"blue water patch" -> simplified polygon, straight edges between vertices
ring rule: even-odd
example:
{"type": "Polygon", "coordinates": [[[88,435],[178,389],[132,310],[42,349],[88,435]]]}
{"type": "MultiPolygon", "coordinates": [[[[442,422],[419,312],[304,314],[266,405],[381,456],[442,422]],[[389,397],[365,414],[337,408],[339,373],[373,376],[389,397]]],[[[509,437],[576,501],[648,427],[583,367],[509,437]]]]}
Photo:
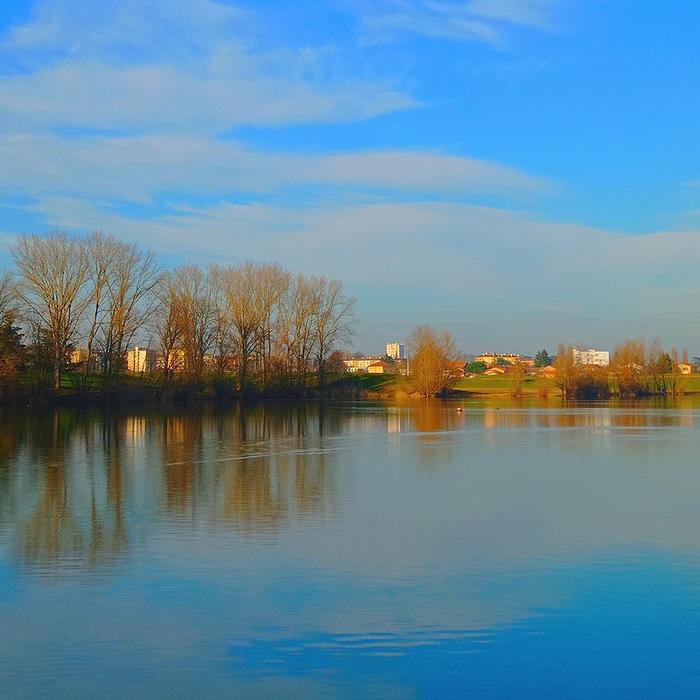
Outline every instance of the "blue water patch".
{"type": "Polygon", "coordinates": [[[695,646],[700,618],[700,570],[695,563],[690,568],[663,556],[648,555],[643,563],[628,564],[623,553],[619,564],[609,560],[581,569],[572,566],[552,570],[542,577],[556,580],[573,594],[570,602],[562,608],[533,611],[531,616],[515,624],[486,629],[433,629],[364,633],[310,633],[300,636],[286,636],[283,630],[262,632],[258,638],[236,641],[229,649],[235,673],[250,677],[275,677],[283,687],[285,678],[328,677],[338,688],[369,687],[384,681],[414,691],[418,697],[591,697],[695,697],[700,673],[695,646]]]}

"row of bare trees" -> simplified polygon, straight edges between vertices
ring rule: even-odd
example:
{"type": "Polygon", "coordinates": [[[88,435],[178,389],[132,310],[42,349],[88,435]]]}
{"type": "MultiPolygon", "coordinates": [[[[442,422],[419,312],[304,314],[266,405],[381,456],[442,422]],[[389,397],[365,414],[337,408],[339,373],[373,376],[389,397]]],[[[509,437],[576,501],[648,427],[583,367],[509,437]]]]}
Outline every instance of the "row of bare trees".
{"type": "Polygon", "coordinates": [[[199,381],[209,366],[219,378],[235,366],[238,388],[244,390],[252,375],[264,387],[283,382],[304,386],[312,369],[316,372],[318,385],[324,387],[331,354],[351,339],[355,320],[353,299],[346,296],[342,282],[319,276],[294,275],[279,265],[248,262],[234,267],[209,266],[205,269],[192,266],[181,267],[162,276],[155,291],[158,299],[152,326],[157,344],[165,361],[165,372],[172,374],[182,362],[185,374],[199,381]]]}
{"type": "Polygon", "coordinates": [[[152,253],[97,231],[84,238],[57,232],[48,236],[19,236],[13,249],[16,271],[14,279],[7,273],[0,277],[0,325],[5,315],[19,324],[36,365],[42,357],[51,370],[53,388],[58,388],[70,349],[82,348],[81,377],[86,386],[99,375],[105,387],[115,383],[123,371],[126,353],[136,342],[159,354],[159,371],[169,380],[177,373],[199,384],[211,374],[219,378],[235,373],[238,389],[245,389],[251,381],[267,386],[279,380],[307,383],[312,370],[323,387],[331,354],[351,338],[354,322],[354,301],[345,294],[342,282],[319,276],[294,275],[277,264],[244,263],[228,267],[187,265],[165,272],[152,253]]]}
{"type": "Polygon", "coordinates": [[[36,359],[43,355],[51,367],[53,388],[59,388],[68,350],[74,345],[85,343],[86,357],[83,364],[83,381],[99,369],[105,381],[112,382],[121,370],[125,353],[134,336],[145,326],[156,304],[152,294],[160,278],[159,268],[152,253],[142,251],[136,244],[129,244],[97,232],[84,239],[57,232],[45,237],[31,235],[18,237],[13,252],[18,275],[15,287],[26,341],[33,349],[36,359]]]}

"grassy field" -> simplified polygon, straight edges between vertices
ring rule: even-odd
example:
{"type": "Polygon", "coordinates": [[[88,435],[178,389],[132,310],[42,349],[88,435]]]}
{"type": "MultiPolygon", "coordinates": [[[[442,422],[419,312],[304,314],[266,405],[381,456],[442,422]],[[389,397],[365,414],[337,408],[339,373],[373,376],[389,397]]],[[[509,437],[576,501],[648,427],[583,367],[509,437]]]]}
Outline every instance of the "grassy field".
{"type": "MultiPolygon", "coordinates": [[[[510,396],[513,390],[513,378],[502,376],[489,376],[477,375],[473,377],[458,380],[452,387],[454,391],[469,395],[491,395],[510,396]]],[[[402,379],[391,375],[379,375],[355,374],[352,379],[360,388],[372,392],[385,392],[390,395],[397,390],[406,389],[401,384],[402,379]]],[[[525,377],[521,392],[525,396],[540,396],[544,390],[551,396],[559,396],[560,392],[553,379],[535,376],[525,377]]],[[[700,374],[682,378],[683,393],[690,394],[700,394],[700,374]]]]}
{"type": "MultiPolygon", "coordinates": [[[[480,394],[502,394],[509,395],[513,390],[513,379],[505,376],[489,376],[477,375],[473,377],[458,380],[453,389],[460,392],[480,394]]],[[[538,395],[544,390],[551,394],[558,394],[559,392],[553,380],[548,378],[531,376],[525,378],[522,388],[523,395],[538,395]]]]}
{"type": "MultiPolygon", "coordinates": [[[[503,376],[488,376],[478,375],[473,377],[459,380],[453,387],[456,391],[478,394],[508,394],[512,393],[513,383],[512,378],[503,376]]],[[[546,388],[550,395],[558,395],[559,391],[553,379],[539,377],[526,377],[522,390],[524,395],[538,395],[542,388],[546,388]]],[[[684,393],[689,394],[700,393],[700,373],[681,378],[681,385],[684,393]]]]}
{"type": "MultiPolygon", "coordinates": [[[[332,375],[327,378],[327,388],[332,391],[333,387],[350,389],[368,395],[391,397],[404,394],[409,391],[404,378],[393,375],[367,374],[332,375]]],[[[489,376],[477,375],[472,377],[460,379],[453,385],[452,390],[464,395],[481,395],[510,396],[513,391],[513,378],[505,376],[489,376]]],[[[524,379],[522,387],[522,396],[541,396],[545,394],[553,397],[559,396],[560,392],[553,379],[536,376],[529,376],[524,379]]],[[[125,374],[119,377],[118,388],[126,396],[137,396],[148,391],[150,384],[146,376],[125,374]]],[[[62,377],[62,388],[58,395],[76,395],[82,379],[77,373],[65,372],[62,377]]],[[[682,393],[690,395],[700,394],[700,373],[681,378],[682,393]]],[[[90,377],[87,382],[91,390],[98,392],[101,387],[100,377],[90,377]]],[[[22,385],[34,384],[24,375],[22,385]]]]}
{"type": "Polygon", "coordinates": [[[700,393],[700,374],[695,374],[682,378],[682,386],[686,394],[687,393],[700,393]]]}
{"type": "MultiPolygon", "coordinates": [[[[468,394],[481,394],[510,395],[513,389],[513,380],[507,377],[499,376],[477,376],[458,380],[451,389],[468,394]]],[[[372,392],[385,392],[389,394],[395,391],[406,391],[405,379],[392,375],[372,375],[359,373],[352,376],[352,380],[359,388],[372,392]]],[[[539,377],[527,377],[524,382],[522,389],[524,395],[538,396],[544,386],[550,394],[559,394],[553,380],[539,377]]]]}
{"type": "MultiPolygon", "coordinates": [[[[393,390],[397,379],[396,375],[391,375],[355,373],[351,375],[351,381],[357,384],[360,389],[373,392],[387,390],[393,390]]],[[[344,375],[347,381],[348,375],[344,375]]]]}

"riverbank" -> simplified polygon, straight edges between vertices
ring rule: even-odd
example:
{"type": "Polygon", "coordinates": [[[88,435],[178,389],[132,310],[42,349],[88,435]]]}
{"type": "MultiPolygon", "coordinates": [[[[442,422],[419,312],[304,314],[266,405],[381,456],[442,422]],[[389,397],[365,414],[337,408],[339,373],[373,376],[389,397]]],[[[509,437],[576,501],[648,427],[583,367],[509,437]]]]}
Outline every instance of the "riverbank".
{"type": "Polygon", "coordinates": [[[103,386],[98,377],[89,377],[86,382],[78,374],[65,373],[59,389],[38,385],[25,376],[19,382],[6,388],[0,395],[0,405],[97,405],[106,403],[155,405],[165,402],[223,402],[247,399],[316,399],[339,400],[376,399],[393,396],[396,392],[387,388],[395,378],[387,375],[347,374],[329,376],[323,387],[314,384],[312,379],[304,383],[278,383],[264,387],[252,383],[243,390],[237,389],[233,378],[229,377],[216,381],[208,380],[196,383],[179,378],[167,383],[155,377],[146,375],[124,375],[108,387],[103,386]]]}
{"type": "MultiPolygon", "coordinates": [[[[512,377],[504,376],[493,376],[475,375],[457,380],[450,389],[448,395],[453,398],[467,398],[471,396],[499,396],[510,397],[514,389],[514,383],[512,377]]],[[[519,394],[524,397],[535,397],[560,396],[561,392],[553,378],[534,376],[526,376],[523,381],[519,394]]],[[[388,376],[383,383],[375,387],[374,391],[382,398],[407,398],[415,395],[408,390],[404,378],[388,376]]],[[[700,374],[681,377],[681,395],[700,395],[700,374]]]]}
{"type": "MultiPolygon", "coordinates": [[[[447,396],[453,398],[465,398],[472,396],[492,395],[497,396],[511,396],[513,391],[513,381],[511,377],[474,375],[474,376],[457,380],[447,392],[447,396]]],[[[420,394],[411,391],[404,377],[385,376],[383,382],[375,384],[372,388],[372,392],[376,397],[388,399],[417,397],[422,398],[420,394]]],[[[520,395],[529,397],[548,395],[557,396],[561,393],[553,380],[549,378],[537,377],[526,377],[523,382],[520,395]]]]}
{"type": "MultiPolygon", "coordinates": [[[[412,392],[405,378],[394,375],[357,374],[332,375],[322,389],[310,382],[306,384],[279,384],[263,388],[254,384],[241,391],[236,389],[232,378],[217,382],[209,381],[197,385],[180,380],[165,384],[145,376],[125,375],[109,389],[103,389],[95,379],[83,385],[75,375],[66,374],[59,390],[34,386],[22,382],[0,397],[0,404],[29,405],[95,405],[103,403],[128,404],[159,404],[165,402],[222,402],[246,399],[317,399],[345,401],[350,400],[384,400],[421,398],[420,394],[412,392]]],[[[464,398],[484,396],[510,397],[513,392],[513,381],[511,377],[475,375],[457,380],[446,395],[451,398],[464,398]]],[[[559,396],[561,392],[552,378],[529,376],[524,379],[520,393],[521,397],[536,397],[559,396]]],[[[683,377],[682,395],[700,395],[700,374],[683,377]]]]}

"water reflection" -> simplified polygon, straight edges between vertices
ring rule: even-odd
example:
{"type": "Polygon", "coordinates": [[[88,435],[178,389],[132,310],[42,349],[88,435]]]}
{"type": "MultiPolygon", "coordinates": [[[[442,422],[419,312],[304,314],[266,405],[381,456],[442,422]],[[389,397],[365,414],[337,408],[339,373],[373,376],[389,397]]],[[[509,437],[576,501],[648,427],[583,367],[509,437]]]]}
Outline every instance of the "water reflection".
{"type": "Polygon", "coordinates": [[[177,519],[218,523],[252,532],[278,529],[290,521],[331,516],[338,507],[332,450],[325,447],[324,440],[349,428],[318,405],[268,407],[261,405],[220,413],[213,411],[177,414],[109,415],[88,412],[56,411],[49,414],[3,415],[0,448],[0,524],[13,532],[17,552],[26,561],[58,566],[95,565],[119,558],[128,550],[133,528],[163,512],[177,519]]]}
{"type": "MultiPolygon", "coordinates": [[[[0,522],[13,536],[19,555],[27,562],[91,566],[119,559],[129,548],[135,525],[158,517],[159,511],[182,522],[219,524],[251,533],[279,531],[293,521],[334,517],[341,505],[336,468],[337,452],[350,448],[342,436],[388,436],[388,453],[400,454],[402,436],[412,436],[414,453],[425,466],[449,463],[464,447],[463,434],[476,430],[570,429],[569,440],[588,440],[586,430],[598,431],[599,440],[609,430],[645,430],[672,426],[693,427],[698,403],[689,397],[666,404],[663,411],[655,404],[620,405],[565,405],[549,402],[408,402],[390,405],[375,404],[332,406],[312,403],[239,405],[227,411],[206,410],[189,413],[108,414],[62,410],[52,412],[3,414],[0,435],[0,522]]],[[[632,452],[649,449],[647,442],[621,444],[632,452]]]]}
{"type": "Polygon", "coordinates": [[[0,413],[0,620],[0,696],[5,668],[14,694],[64,694],[162,696],[334,696],[347,687],[349,696],[470,695],[494,683],[500,696],[516,696],[534,667],[556,696],[570,695],[565,667],[582,682],[586,672],[571,667],[572,659],[596,668],[595,679],[604,678],[608,660],[627,648],[668,679],[678,666],[685,668],[700,619],[700,566],[697,456],[700,401],[690,398],[664,403],[563,404],[555,400],[317,404],[263,403],[193,411],[0,413]],[[643,642],[648,627],[668,650],[660,670],[643,642]],[[511,673],[503,673],[503,659],[514,660],[511,673]]]}

